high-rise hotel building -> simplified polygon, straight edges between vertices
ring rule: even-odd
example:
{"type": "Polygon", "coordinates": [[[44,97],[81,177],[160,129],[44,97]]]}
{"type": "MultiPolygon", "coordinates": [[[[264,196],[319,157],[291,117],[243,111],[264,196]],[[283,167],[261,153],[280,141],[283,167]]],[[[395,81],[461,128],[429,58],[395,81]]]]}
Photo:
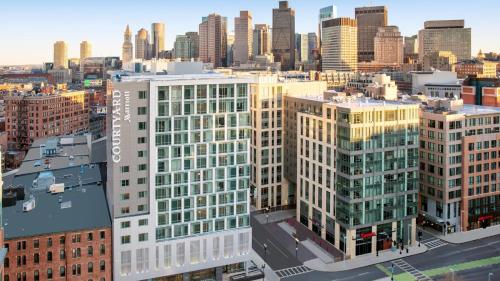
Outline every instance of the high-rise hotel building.
{"type": "Polygon", "coordinates": [[[323,102],[321,111],[311,112],[299,112],[297,118],[297,171],[298,179],[297,220],[342,251],[350,258],[391,248],[394,241],[406,245],[415,241],[418,185],[418,141],[419,105],[360,98],[337,97],[323,102]]]}
{"type": "Polygon", "coordinates": [[[116,82],[109,102],[108,135],[108,195],[113,222],[114,262],[114,280],[163,280],[167,277],[178,278],[173,280],[222,280],[223,267],[239,265],[249,259],[248,255],[251,248],[251,230],[249,221],[250,135],[251,130],[249,100],[251,79],[226,76],[219,74],[200,74],[153,76],[127,76],[116,82]]]}

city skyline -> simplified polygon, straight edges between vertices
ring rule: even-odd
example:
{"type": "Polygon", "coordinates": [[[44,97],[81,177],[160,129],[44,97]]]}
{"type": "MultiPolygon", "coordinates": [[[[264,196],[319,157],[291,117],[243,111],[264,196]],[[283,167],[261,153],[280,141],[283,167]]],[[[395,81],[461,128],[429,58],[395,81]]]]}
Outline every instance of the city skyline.
{"type": "MultiPolygon", "coordinates": [[[[201,17],[214,12],[228,18],[228,33],[234,33],[234,20],[242,9],[252,12],[254,24],[272,24],[272,9],[278,7],[278,1],[249,0],[239,0],[223,5],[214,5],[208,9],[205,5],[196,5],[199,0],[180,3],[152,1],[148,5],[133,3],[99,3],[92,1],[75,3],[71,7],[60,5],[43,6],[36,1],[28,1],[33,9],[25,10],[26,3],[9,2],[4,5],[9,12],[4,17],[3,24],[4,38],[13,38],[17,44],[5,45],[0,53],[0,65],[31,64],[39,64],[52,61],[52,46],[55,41],[62,40],[68,43],[68,58],[79,57],[79,42],[87,40],[93,45],[93,56],[105,56],[120,55],[124,28],[129,24],[133,35],[141,28],[147,28],[151,35],[150,27],[153,22],[161,22],[165,24],[165,49],[172,49],[176,36],[191,31],[197,31],[201,17]],[[46,10],[59,16],[40,19],[40,15],[46,10]],[[23,12],[23,17],[19,17],[19,12],[23,12]],[[90,21],[89,13],[93,13],[90,21]],[[34,49],[33,42],[37,42],[34,49]],[[71,12],[81,11],[77,14],[71,12]],[[100,9],[96,10],[98,4],[100,9]]],[[[482,12],[473,14],[464,12],[466,1],[433,1],[428,0],[411,3],[392,0],[378,1],[332,1],[320,0],[312,2],[293,0],[289,4],[296,12],[296,33],[317,32],[318,15],[320,8],[333,4],[338,7],[339,16],[354,18],[354,7],[385,5],[388,9],[388,24],[398,26],[403,36],[416,35],[426,20],[457,19],[464,19],[466,27],[472,28],[472,54],[475,55],[481,49],[485,52],[500,51],[500,38],[493,37],[495,25],[484,23],[483,18],[494,17],[495,8],[499,8],[500,4],[482,0],[476,1],[474,5],[487,7],[482,12]]]]}

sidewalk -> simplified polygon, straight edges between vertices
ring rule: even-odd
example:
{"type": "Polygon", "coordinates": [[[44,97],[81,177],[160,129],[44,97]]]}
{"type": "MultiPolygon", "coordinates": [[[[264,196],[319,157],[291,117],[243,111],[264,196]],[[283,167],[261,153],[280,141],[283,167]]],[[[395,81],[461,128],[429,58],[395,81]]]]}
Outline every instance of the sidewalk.
{"type": "Polygon", "coordinates": [[[262,265],[265,265],[264,272],[265,277],[263,278],[267,281],[280,281],[280,279],[278,276],[266,262],[252,249],[250,253],[250,257],[252,261],[256,264],[258,268],[262,269],[262,265]]]}
{"type": "Polygon", "coordinates": [[[302,245],[308,249],[310,251],[324,263],[329,264],[334,262],[334,257],[332,256],[322,248],[316,244],[316,243],[309,239],[302,241],[302,245]]]}
{"type": "Polygon", "coordinates": [[[500,225],[494,225],[496,226],[491,226],[484,229],[477,229],[464,232],[457,232],[449,234],[444,235],[441,233],[436,232],[438,231],[433,231],[429,229],[425,229],[425,230],[420,227],[418,228],[423,231],[433,236],[449,243],[456,244],[460,244],[477,240],[498,235],[500,235],[500,225]]]}
{"type": "Polygon", "coordinates": [[[304,265],[316,271],[331,272],[343,271],[355,269],[368,266],[403,258],[424,253],[428,250],[426,246],[422,244],[421,247],[413,246],[409,248],[409,254],[404,251],[401,255],[398,250],[388,250],[379,252],[379,256],[378,257],[374,255],[370,254],[360,256],[353,259],[327,264],[323,262],[319,258],[304,262],[304,265]]]}

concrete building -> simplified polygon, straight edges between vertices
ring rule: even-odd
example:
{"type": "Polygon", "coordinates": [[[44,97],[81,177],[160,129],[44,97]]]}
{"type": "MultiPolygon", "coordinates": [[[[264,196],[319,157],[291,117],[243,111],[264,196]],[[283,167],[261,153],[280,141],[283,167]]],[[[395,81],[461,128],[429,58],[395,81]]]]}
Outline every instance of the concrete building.
{"type": "Polygon", "coordinates": [[[235,35],[230,33],[230,34],[227,35],[226,56],[226,65],[233,65],[234,49],[235,35]]]}
{"type": "Polygon", "coordinates": [[[130,30],[129,26],[128,24],[124,33],[124,40],[122,46],[122,55],[121,60],[122,58],[123,63],[128,63],[132,61],[134,57],[133,52],[133,45],[131,40],[132,34],[130,30]]]}
{"type": "Polygon", "coordinates": [[[453,65],[453,69],[457,74],[458,78],[466,78],[469,76],[473,76],[479,78],[497,78],[497,62],[487,61],[483,60],[479,60],[465,60],[457,62],[453,65]]]}
{"type": "Polygon", "coordinates": [[[297,220],[351,258],[366,254],[374,255],[379,251],[389,249],[396,243],[403,245],[414,245],[416,236],[416,225],[418,190],[418,150],[419,106],[415,104],[407,104],[363,98],[344,97],[340,96],[322,104],[322,109],[318,112],[302,112],[297,115],[297,165],[298,181],[297,220]]]}
{"type": "Polygon", "coordinates": [[[66,42],[62,41],[58,41],[54,43],[54,52],[53,61],[54,65],[53,68],[55,69],[68,68],[68,46],[66,42]]]}
{"type": "Polygon", "coordinates": [[[233,54],[233,63],[238,64],[244,64],[248,62],[252,55],[253,41],[253,33],[252,16],[249,11],[240,11],[240,16],[234,18],[235,26],[235,38],[233,54]]]}
{"type": "Polygon", "coordinates": [[[319,46],[318,48],[319,43],[317,34],[314,32],[310,32],[307,34],[308,46],[308,62],[314,62],[315,60],[315,52],[319,53],[319,46]]]}
{"type": "Polygon", "coordinates": [[[374,58],[375,62],[379,63],[388,64],[403,64],[404,53],[403,48],[403,38],[397,26],[387,26],[383,27],[379,27],[374,40],[374,58]]]}
{"type": "Polygon", "coordinates": [[[452,84],[446,84],[428,83],[424,85],[425,88],[423,94],[428,97],[437,98],[441,98],[460,99],[461,95],[461,91],[462,87],[460,83],[456,82],[458,83],[452,84]]]}
{"type": "Polygon", "coordinates": [[[436,70],[441,71],[453,71],[453,67],[457,60],[456,56],[452,52],[448,51],[439,51],[433,52],[428,54],[423,57],[423,71],[432,71],[436,70]]]}
{"type": "Polygon", "coordinates": [[[374,59],[375,46],[374,45],[374,39],[379,29],[377,28],[387,26],[388,20],[388,12],[386,6],[375,6],[373,7],[361,7],[355,8],[355,17],[358,29],[357,37],[358,53],[358,61],[373,61],[374,59]]]}
{"type": "Polygon", "coordinates": [[[496,107],[500,106],[500,79],[496,78],[485,78],[469,77],[464,80],[462,84],[461,97],[465,104],[478,105],[491,106],[496,107]]]}
{"type": "Polygon", "coordinates": [[[52,75],[53,78],[56,84],[68,84],[72,82],[72,70],[67,68],[63,68],[65,69],[56,69],[48,70],[48,74],[52,75]]]}
{"type": "Polygon", "coordinates": [[[174,44],[174,57],[177,59],[186,60],[197,59],[199,55],[199,50],[198,52],[199,44],[199,36],[197,32],[186,32],[186,35],[177,35],[176,40],[174,44]]]}
{"type": "MultiPolygon", "coordinates": [[[[295,134],[286,133],[285,130],[289,125],[285,123],[285,100],[290,97],[308,96],[322,94],[326,89],[326,83],[318,81],[304,81],[290,80],[278,81],[277,75],[262,75],[257,77],[256,83],[251,85],[252,140],[251,144],[252,174],[250,182],[251,186],[252,204],[258,209],[291,205],[295,205],[295,179],[292,179],[291,188],[284,176],[284,170],[291,167],[285,159],[290,160],[295,151],[285,149],[285,141],[291,147],[295,134]]],[[[292,113],[290,108],[287,114],[296,115],[296,110],[292,113]]],[[[288,120],[296,120],[291,115],[288,120]]]]}
{"type": "Polygon", "coordinates": [[[309,47],[308,34],[306,33],[297,33],[295,34],[296,48],[296,63],[303,62],[301,63],[308,62],[309,58],[309,47]]]}
{"type": "Polygon", "coordinates": [[[328,20],[322,22],[323,33],[322,58],[322,71],[328,70],[345,71],[349,72],[357,70],[358,54],[358,49],[357,45],[358,41],[356,20],[348,18],[337,18],[328,20]]]}
{"type": "Polygon", "coordinates": [[[418,35],[419,51],[419,58],[421,62],[425,56],[433,52],[444,51],[450,51],[457,57],[457,61],[467,60],[471,59],[471,28],[464,28],[464,20],[440,20],[436,21],[428,21],[424,22],[424,29],[420,30],[418,35]]]}
{"type": "Polygon", "coordinates": [[[269,54],[271,53],[271,31],[269,25],[265,24],[255,24],[255,26],[253,30],[253,43],[252,52],[254,57],[269,54]]]}
{"type": "Polygon", "coordinates": [[[88,57],[91,57],[92,55],[92,45],[90,42],[86,41],[82,41],[80,44],[80,60],[82,60],[88,57]]]}
{"type": "Polygon", "coordinates": [[[160,58],[160,53],[165,50],[165,24],[163,23],[152,23],[151,28],[151,57],[154,58],[160,58]]]}
{"type": "Polygon", "coordinates": [[[428,101],[428,106],[421,111],[420,150],[420,211],[421,215],[420,219],[443,233],[465,231],[495,224],[500,221],[497,198],[500,192],[496,186],[498,167],[496,161],[498,156],[496,151],[499,139],[500,112],[498,108],[472,105],[463,105],[461,100],[439,99],[428,101]]]}
{"type": "Polygon", "coordinates": [[[140,59],[147,60],[151,58],[151,48],[149,38],[149,34],[147,30],[143,28],[141,28],[137,33],[135,37],[135,57],[136,59],[140,59]]]}
{"type": "Polygon", "coordinates": [[[202,18],[202,22],[199,26],[199,54],[200,60],[206,63],[212,63],[214,67],[222,67],[227,66],[227,18],[216,14],[212,14],[202,18]]]}
{"type": "Polygon", "coordinates": [[[289,70],[293,70],[295,66],[295,10],[289,7],[288,1],[279,1],[279,7],[273,9],[272,39],[272,52],[274,56],[275,62],[279,62],[283,71],[289,70]]]}
{"type": "Polygon", "coordinates": [[[418,47],[419,49],[418,39],[417,35],[414,35],[410,37],[404,37],[404,56],[407,57],[411,57],[417,55],[418,57],[418,47]]]}
{"type": "Polygon", "coordinates": [[[65,135],[88,131],[89,117],[89,99],[84,91],[69,91],[49,94],[12,93],[4,97],[5,105],[6,130],[8,133],[8,141],[14,144],[20,150],[27,150],[33,141],[38,138],[43,138],[51,136],[65,135]]]}
{"type": "MultiPolygon", "coordinates": [[[[92,164],[56,168],[46,168],[39,172],[25,171],[22,166],[17,174],[4,177],[2,214],[5,227],[5,246],[8,250],[4,263],[5,269],[2,280],[112,280],[112,247],[111,220],[109,214],[99,166],[92,164]]],[[[38,161],[42,163],[53,160],[50,156],[62,149],[59,142],[52,145],[49,141],[43,149],[43,157],[38,161]]],[[[61,141],[68,140],[61,137],[61,141]]]]}
{"type": "Polygon", "coordinates": [[[385,74],[375,74],[373,78],[372,83],[368,84],[365,88],[365,93],[370,97],[375,99],[390,100],[398,100],[398,88],[395,82],[391,80],[391,77],[385,74]]]}
{"type": "Polygon", "coordinates": [[[456,73],[448,71],[417,71],[409,73],[411,80],[411,94],[415,95],[416,94],[425,92],[425,85],[430,83],[437,84],[457,84],[458,81],[456,73]]]}
{"type": "Polygon", "coordinates": [[[113,223],[113,237],[115,253],[113,280],[164,279],[184,280],[201,279],[222,280],[224,271],[237,267],[249,259],[251,240],[249,197],[250,162],[249,155],[251,127],[249,101],[251,79],[226,76],[219,74],[203,74],[197,63],[192,64],[184,62],[185,68],[178,64],[180,70],[192,66],[197,68],[196,73],[177,75],[174,70],[167,75],[149,76],[124,76],[114,84],[114,92],[110,97],[108,123],[108,197],[113,223]]]}

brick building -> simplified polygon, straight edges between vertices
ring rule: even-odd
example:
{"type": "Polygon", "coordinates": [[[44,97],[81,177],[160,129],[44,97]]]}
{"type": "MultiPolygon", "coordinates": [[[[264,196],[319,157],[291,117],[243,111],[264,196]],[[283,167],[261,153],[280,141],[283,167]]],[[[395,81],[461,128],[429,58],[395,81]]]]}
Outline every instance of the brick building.
{"type": "Polygon", "coordinates": [[[65,168],[6,177],[3,192],[3,218],[5,226],[5,238],[4,245],[8,250],[4,263],[5,270],[3,276],[4,281],[20,280],[24,281],[51,280],[59,281],[66,280],[82,280],[103,281],[112,280],[112,245],[111,222],[101,180],[99,165],[87,164],[65,168]]]}
{"type": "Polygon", "coordinates": [[[70,91],[53,94],[35,94],[23,93],[11,94],[5,97],[5,108],[6,128],[9,143],[14,143],[19,150],[27,150],[33,141],[38,138],[53,136],[72,134],[88,130],[89,126],[89,100],[84,91],[70,91]]]}
{"type": "Polygon", "coordinates": [[[485,78],[469,77],[464,80],[462,86],[461,97],[465,104],[480,105],[499,107],[500,105],[500,79],[496,78],[485,78]]]}

